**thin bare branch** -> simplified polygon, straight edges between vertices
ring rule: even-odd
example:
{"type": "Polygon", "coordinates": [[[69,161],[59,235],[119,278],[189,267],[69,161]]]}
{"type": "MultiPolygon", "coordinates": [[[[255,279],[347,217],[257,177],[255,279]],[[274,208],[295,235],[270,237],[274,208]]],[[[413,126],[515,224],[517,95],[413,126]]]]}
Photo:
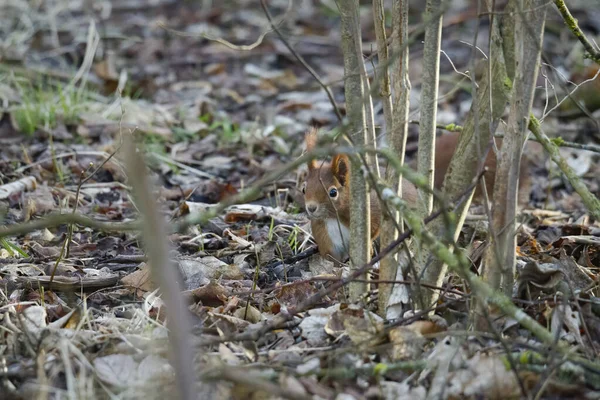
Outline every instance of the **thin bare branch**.
{"type": "Polygon", "coordinates": [[[164,220],[159,213],[148,178],[147,171],[142,155],[136,148],[131,137],[127,136],[124,140],[124,151],[126,156],[128,177],[132,184],[137,207],[142,217],[142,234],[146,251],[148,255],[150,268],[154,281],[158,283],[168,312],[169,343],[173,351],[173,362],[181,399],[186,400],[195,399],[198,391],[195,366],[193,361],[195,353],[190,352],[191,344],[191,323],[188,315],[188,311],[183,301],[179,284],[182,280],[179,269],[169,258],[167,231],[164,220]]]}
{"type": "Polygon", "coordinates": [[[566,3],[562,0],[554,0],[555,5],[562,16],[565,23],[571,31],[583,45],[585,49],[589,54],[589,58],[596,62],[596,63],[600,64],[600,51],[596,48],[591,43],[581,29],[576,19],[572,15],[567,7],[566,3]]]}

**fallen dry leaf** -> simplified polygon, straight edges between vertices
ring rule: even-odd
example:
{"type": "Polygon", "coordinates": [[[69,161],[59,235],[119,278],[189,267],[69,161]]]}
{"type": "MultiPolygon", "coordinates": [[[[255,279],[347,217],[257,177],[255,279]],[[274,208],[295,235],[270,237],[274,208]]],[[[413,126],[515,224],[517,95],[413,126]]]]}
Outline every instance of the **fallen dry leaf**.
{"type": "Polygon", "coordinates": [[[138,297],[142,297],[145,292],[149,292],[155,290],[157,286],[152,282],[150,268],[148,264],[142,263],[141,267],[136,271],[126,276],[121,279],[121,283],[125,286],[129,287],[138,297]]]}

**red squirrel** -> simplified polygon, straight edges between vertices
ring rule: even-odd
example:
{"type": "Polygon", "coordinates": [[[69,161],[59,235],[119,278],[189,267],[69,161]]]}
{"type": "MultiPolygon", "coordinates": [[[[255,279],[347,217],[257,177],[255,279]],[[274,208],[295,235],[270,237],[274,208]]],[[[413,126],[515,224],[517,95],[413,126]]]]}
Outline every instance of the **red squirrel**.
{"type": "MultiPolygon", "coordinates": [[[[330,162],[315,160],[308,162],[308,173],[302,188],[305,201],[305,208],[311,223],[312,234],[318,246],[320,255],[326,259],[330,257],[339,262],[345,262],[348,258],[350,215],[350,162],[348,156],[343,154],[335,154],[330,162]]],[[[436,152],[434,185],[437,189],[441,189],[442,183],[458,141],[459,133],[453,132],[437,137],[436,142],[436,152]]],[[[381,211],[378,197],[375,191],[371,191],[370,195],[371,219],[370,223],[372,239],[378,238],[381,220],[381,211]]],[[[485,175],[485,179],[488,196],[492,197],[496,166],[496,157],[494,151],[490,149],[485,164],[488,170],[485,175]]],[[[414,185],[403,178],[402,188],[403,192],[402,197],[412,206],[416,205],[417,197],[417,191],[414,185]]],[[[520,177],[520,191],[529,194],[529,190],[522,190],[530,183],[527,174],[528,163],[525,159],[521,164],[520,177]]],[[[306,147],[307,151],[313,150],[317,144],[317,130],[313,128],[305,136],[306,147]]],[[[474,195],[474,202],[481,201],[482,195],[479,186],[474,195]]],[[[501,140],[497,140],[497,145],[501,146],[501,140]]]]}

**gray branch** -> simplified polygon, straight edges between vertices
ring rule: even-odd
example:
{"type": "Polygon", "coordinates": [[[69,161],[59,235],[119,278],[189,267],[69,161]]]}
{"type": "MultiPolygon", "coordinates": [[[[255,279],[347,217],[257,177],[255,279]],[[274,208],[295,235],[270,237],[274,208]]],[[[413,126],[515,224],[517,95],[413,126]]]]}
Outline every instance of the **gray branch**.
{"type": "MultiPolygon", "coordinates": [[[[346,105],[350,136],[354,145],[362,147],[368,142],[366,126],[365,108],[363,103],[364,89],[363,76],[360,72],[364,65],[362,58],[362,48],[359,21],[359,0],[343,0],[338,2],[341,19],[341,44],[344,60],[346,105]]],[[[351,190],[350,219],[350,252],[351,269],[355,269],[369,261],[371,255],[370,224],[370,200],[366,181],[363,176],[360,160],[354,154],[351,158],[351,169],[350,186],[351,190]]],[[[354,282],[349,285],[350,301],[357,301],[366,291],[366,282],[354,282]]]]}
{"type": "MultiPolygon", "coordinates": [[[[392,127],[388,127],[388,144],[392,151],[400,157],[400,162],[404,164],[404,157],[408,132],[409,96],[411,88],[409,77],[408,24],[408,0],[395,0],[393,4],[392,16],[393,28],[392,45],[391,49],[395,56],[393,60],[392,69],[393,97],[393,110],[392,127]]],[[[397,226],[402,227],[403,222],[397,210],[390,210],[391,219],[386,212],[382,214],[381,241],[382,248],[386,246],[397,238],[398,234],[397,226]]],[[[380,280],[396,280],[398,265],[396,256],[388,256],[382,260],[380,268],[380,280]]],[[[402,192],[402,177],[392,168],[386,168],[386,182],[400,197],[402,192]]],[[[381,284],[379,294],[379,313],[385,316],[389,297],[393,288],[393,284],[381,284]]]]}
{"type": "Polygon", "coordinates": [[[512,295],[516,258],[516,247],[515,224],[517,210],[519,174],[522,151],[525,143],[539,65],[546,12],[545,0],[526,0],[520,5],[517,0],[511,0],[514,9],[518,10],[514,19],[514,29],[504,31],[513,35],[515,63],[514,93],[510,101],[510,110],[507,128],[502,147],[499,152],[493,199],[492,218],[492,227],[496,235],[492,239],[492,246],[488,247],[485,259],[484,278],[493,289],[502,288],[505,294],[512,295]]]}

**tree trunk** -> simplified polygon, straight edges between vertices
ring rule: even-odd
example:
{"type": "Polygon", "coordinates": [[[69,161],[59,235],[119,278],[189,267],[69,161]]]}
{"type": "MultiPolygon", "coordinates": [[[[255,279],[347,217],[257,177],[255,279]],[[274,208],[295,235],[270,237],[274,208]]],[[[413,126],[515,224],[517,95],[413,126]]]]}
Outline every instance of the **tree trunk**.
{"type": "MultiPolygon", "coordinates": [[[[417,171],[427,178],[427,186],[433,190],[434,184],[435,141],[436,133],[437,101],[438,94],[441,36],[442,16],[439,12],[441,7],[441,0],[427,0],[425,18],[428,22],[425,32],[422,79],[419,125],[418,150],[418,162],[417,171]],[[440,14],[433,20],[436,14],[440,14]]],[[[432,212],[433,204],[433,193],[418,188],[419,195],[418,210],[423,219],[432,212]]]]}
{"type": "Polygon", "coordinates": [[[516,259],[516,248],[515,223],[517,208],[519,172],[522,153],[525,142],[539,67],[546,8],[544,0],[524,0],[522,5],[518,0],[510,0],[515,11],[514,29],[507,31],[508,35],[513,34],[512,38],[505,37],[505,42],[514,42],[514,92],[510,102],[510,110],[507,129],[498,157],[498,165],[495,182],[492,213],[492,229],[495,234],[492,238],[492,245],[487,248],[484,264],[484,280],[494,289],[502,289],[507,296],[512,295],[516,259]]]}
{"type": "MultiPolygon", "coordinates": [[[[393,4],[393,26],[392,51],[401,52],[394,62],[392,72],[394,111],[392,121],[392,127],[388,127],[388,145],[399,157],[402,164],[404,159],[408,129],[409,95],[411,87],[408,72],[409,53],[408,48],[408,0],[395,0],[393,4]]],[[[401,215],[395,210],[391,210],[391,219],[386,212],[382,213],[381,244],[382,249],[398,238],[398,226],[402,227],[401,215]]],[[[396,280],[398,274],[405,273],[398,270],[398,262],[396,257],[391,255],[382,259],[380,267],[380,280],[396,280]]],[[[397,317],[402,311],[402,304],[395,305],[394,315],[388,315],[386,309],[388,305],[388,300],[393,288],[393,284],[380,284],[379,295],[379,311],[381,315],[386,315],[391,318],[397,317]]],[[[402,194],[402,177],[397,174],[394,168],[388,167],[386,171],[386,181],[400,197],[402,194]]]]}
{"type": "MultiPolygon", "coordinates": [[[[341,43],[344,60],[346,109],[348,118],[348,127],[353,144],[358,147],[363,147],[368,141],[367,136],[365,110],[363,99],[365,94],[362,70],[364,66],[362,56],[361,36],[359,22],[359,0],[345,0],[338,3],[341,19],[341,43]]],[[[360,159],[356,156],[352,156],[350,184],[351,190],[350,247],[349,251],[351,265],[351,269],[356,269],[369,261],[371,255],[370,220],[370,200],[366,181],[362,175],[360,159]]],[[[366,286],[364,282],[350,282],[349,289],[350,301],[355,302],[366,292],[366,286]]]]}

